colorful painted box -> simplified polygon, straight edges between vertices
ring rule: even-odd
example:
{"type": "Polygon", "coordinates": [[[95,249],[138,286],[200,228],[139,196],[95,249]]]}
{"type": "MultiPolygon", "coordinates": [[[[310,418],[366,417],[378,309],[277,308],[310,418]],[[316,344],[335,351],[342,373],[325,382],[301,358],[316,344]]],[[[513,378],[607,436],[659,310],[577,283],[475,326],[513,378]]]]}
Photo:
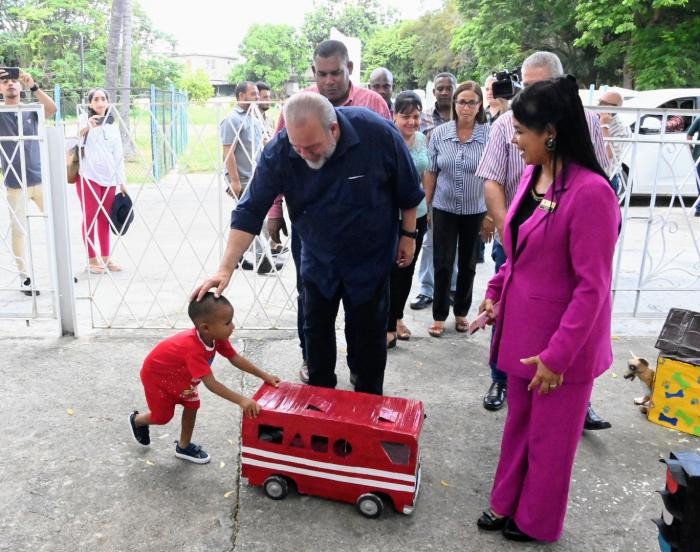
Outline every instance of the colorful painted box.
{"type": "Polygon", "coordinates": [[[660,355],[658,359],[651,407],[648,413],[648,420],[663,426],[700,437],[700,366],[690,363],[660,355]]]}

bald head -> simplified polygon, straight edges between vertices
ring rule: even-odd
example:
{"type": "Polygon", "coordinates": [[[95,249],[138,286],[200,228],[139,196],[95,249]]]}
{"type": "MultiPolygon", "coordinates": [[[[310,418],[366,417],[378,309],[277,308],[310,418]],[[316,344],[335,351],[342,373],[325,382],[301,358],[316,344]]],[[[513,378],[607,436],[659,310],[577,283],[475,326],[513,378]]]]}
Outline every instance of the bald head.
{"type": "Polygon", "coordinates": [[[606,105],[620,107],[623,103],[623,99],[621,95],[617,92],[609,90],[600,95],[599,100],[600,105],[606,105]]]}
{"type": "Polygon", "coordinates": [[[372,71],[369,81],[369,87],[380,95],[386,101],[389,106],[391,105],[391,100],[394,84],[394,79],[392,74],[388,69],[381,67],[372,71]]]}

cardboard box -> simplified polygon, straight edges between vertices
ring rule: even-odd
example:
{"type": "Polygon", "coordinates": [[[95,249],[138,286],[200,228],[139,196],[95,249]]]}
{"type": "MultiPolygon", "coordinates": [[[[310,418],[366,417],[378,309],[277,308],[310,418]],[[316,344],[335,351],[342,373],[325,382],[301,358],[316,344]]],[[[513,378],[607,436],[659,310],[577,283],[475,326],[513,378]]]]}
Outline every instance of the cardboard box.
{"type": "Polygon", "coordinates": [[[652,406],[648,413],[648,420],[662,426],[700,437],[700,366],[691,363],[662,355],[658,357],[652,401],[652,406]]]}

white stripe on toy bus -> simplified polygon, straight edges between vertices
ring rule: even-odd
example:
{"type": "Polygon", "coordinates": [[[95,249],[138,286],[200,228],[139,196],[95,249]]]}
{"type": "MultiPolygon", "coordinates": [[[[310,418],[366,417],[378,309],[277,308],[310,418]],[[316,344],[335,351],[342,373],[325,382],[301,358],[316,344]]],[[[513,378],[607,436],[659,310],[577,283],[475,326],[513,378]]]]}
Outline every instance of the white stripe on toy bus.
{"type": "Polygon", "coordinates": [[[273,459],[311,466],[319,468],[351,473],[389,478],[415,483],[415,476],[401,473],[362,467],[342,465],[311,460],[301,457],[282,454],[245,446],[241,448],[243,454],[248,453],[273,459]]]}
{"type": "Polygon", "coordinates": [[[367,486],[374,488],[413,493],[415,490],[415,486],[402,485],[378,480],[352,477],[317,471],[288,465],[262,461],[245,457],[242,457],[242,463],[245,464],[266,468],[282,473],[287,472],[330,480],[353,484],[367,486]]]}

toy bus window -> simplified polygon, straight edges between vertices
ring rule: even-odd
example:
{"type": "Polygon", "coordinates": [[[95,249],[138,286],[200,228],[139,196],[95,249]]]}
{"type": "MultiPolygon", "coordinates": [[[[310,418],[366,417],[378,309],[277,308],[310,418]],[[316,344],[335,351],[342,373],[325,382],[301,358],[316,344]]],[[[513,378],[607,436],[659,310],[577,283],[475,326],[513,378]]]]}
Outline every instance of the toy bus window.
{"type": "Polygon", "coordinates": [[[282,444],[283,438],[284,433],[282,428],[273,426],[260,424],[258,430],[258,437],[260,441],[277,444],[282,444]]]}
{"type": "Polygon", "coordinates": [[[313,435],[311,439],[311,448],[315,451],[324,453],[328,451],[328,438],[326,437],[313,435]]]}
{"type": "Polygon", "coordinates": [[[347,440],[343,439],[339,439],[335,441],[333,446],[333,450],[336,455],[340,457],[346,457],[350,455],[352,451],[352,446],[347,440]]]}
{"type": "Polygon", "coordinates": [[[293,447],[300,448],[304,448],[304,446],[303,441],[301,435],[297,433],[293,438],[290,443],[290,446],[293,447]]]}
{"type": "Polygon", "coordinates": [[[393,463],[399,465],[408,465],[410,458],[410,447],[404,444],[391,442],[386,442],[382,441],[381,444],[385,452],[391,461],[393,463]]]}

